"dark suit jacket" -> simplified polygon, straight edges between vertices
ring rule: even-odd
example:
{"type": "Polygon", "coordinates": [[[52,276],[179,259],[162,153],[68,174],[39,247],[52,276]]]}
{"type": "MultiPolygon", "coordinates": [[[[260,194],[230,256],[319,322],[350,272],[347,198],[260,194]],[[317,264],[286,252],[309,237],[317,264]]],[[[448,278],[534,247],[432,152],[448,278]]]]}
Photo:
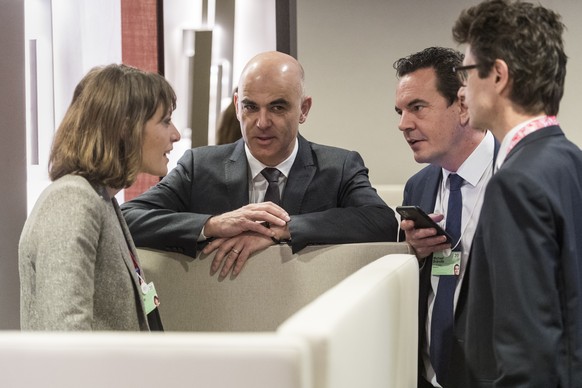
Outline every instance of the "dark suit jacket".
{"type": "MultiPolygon", "coordinates": [[[[442,167],[435,165],[429,165],[423,169],[408,180],[404,190],[403,205],[416,205],[420,207],[428,214],[434,212],[435,204],[438,191],[442,178],[442,167]]],[[[431,287],[431,278],[432,254],[424,262],[420,268],[419,277],[419,317],[418,322],[419,326],[418,357],[418,381],[420,382],[423,377],[424,364],[422,359],[423,349],[426,343],[426,332],[425,328],[426,324],[428,305],[428,298],[431,287]]]]}
{"type": "MultiPolygon", "coordinates": [[[[368,177],[368,170],[357,152],[311,143],[299,136],[299,149],[288,178],[282,198],[282,207],[292,216],[289,223],[293,252],[297,251],[309,244],[329,244],[384,241],[396,241],[398,225],[393,212],[371,187],[368,177]]],[[[211,216],[237,209],[249,203],[248,188],[248,165],[242,139],[234,143],[225,145],[200,147],[186,151],[176,167],[157,185],[137,198],[124,204],[122,209],[137,246],[182,252],[191,256],[196,256],[198,237],[206,220],[211,216]]]]}
{"type": "Polygon", "coordinates": [[[567,140],[559,127],[551,126],[528,135],[511,150],[502,166],[489,182],[472,248],[468,280],[463,283],[457,312],[455,328],[464,327],[465,340],[457,350],[465,361],[468,381],[456,382],[455,387],[582,387],[582,152],[578,147],[567,140]]]}
{"type": "MultiPolygon", "coordinates": [[[[431,164],[424,168],[408,180],[404,190],[403,205],[416,205],[420,207],[428,214],[434,212],[437,195],[442,178],[442,167],[431,164]]],[[[422,354],[426,345],[426,323],[428,308],[428,298],[431,288],[431,280],[432,254],[424,262],[420,268],[419,277],[419,339],[418,343],[419,349],[419,360],[418,364],[419,368],[418,381],[420,382],[424,373],[424,364],[422,358],[422,354]]],[[[499,148],[499,143],[495,141],[493,164],[499,148]]],[[[450,362],[455,366],[455,359],[450,362]]],[[[403,239],[404,234],[402,233],[401,240],[403,239]]]]}

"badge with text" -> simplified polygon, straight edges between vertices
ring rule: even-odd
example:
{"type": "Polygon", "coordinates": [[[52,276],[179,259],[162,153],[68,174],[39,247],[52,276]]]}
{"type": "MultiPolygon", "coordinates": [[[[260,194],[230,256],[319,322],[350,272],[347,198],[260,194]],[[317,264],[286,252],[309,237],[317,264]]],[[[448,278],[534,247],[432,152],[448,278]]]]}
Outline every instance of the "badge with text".
{"type": "Polygon", "coordinates": [[[147,315],[152,311],[159,306],[160,302],[153,282],[147,283],[149,284],[142,283],[142,288],[144,304],[145,309],[147,315]]]}
{"type": "Polygon", "coordinates": [[[449,255],[445,256],[446,250],[441,252],[436,252],[433,254],[432,267],[432,275],[459,275],[460,271],[461,257],[461,252],[457,251],[452,251],[449,255]]]}

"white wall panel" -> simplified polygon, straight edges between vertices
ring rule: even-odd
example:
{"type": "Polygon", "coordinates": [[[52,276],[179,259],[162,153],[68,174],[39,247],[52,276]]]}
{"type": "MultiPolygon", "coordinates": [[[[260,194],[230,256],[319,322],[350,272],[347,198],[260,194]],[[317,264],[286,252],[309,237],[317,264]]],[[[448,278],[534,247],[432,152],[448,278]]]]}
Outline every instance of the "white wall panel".
{"type": "MultiPolygon", "coordinates": [[[[306,69],[307,90],[313,97],[313,106],[306,124],[300,127],[302,133],[311,140],[360,151],[369,168],[372,182],[377,185],[404,184],[411,175],[424,166],[415,163],[411,151],[397,128],[399,117],[394,111],[395,93],[397,82],[392,64],[399,58],[431,46],[444,46],[465,50],[453,41],[451,29],[461,10],[480,2],[476,0],[427,1],[423,0],[297,0],[298,57],[306,69]]],[[[567,28],[565,34],[566,52],[569,57],[565,95],[562,101],[559,118],[567,137],[582,147],[582,134],[578,112],[582,94],[582,23],[582,0],[539,0],[541,4],[549,7],[560,13],[567,28]]]]}

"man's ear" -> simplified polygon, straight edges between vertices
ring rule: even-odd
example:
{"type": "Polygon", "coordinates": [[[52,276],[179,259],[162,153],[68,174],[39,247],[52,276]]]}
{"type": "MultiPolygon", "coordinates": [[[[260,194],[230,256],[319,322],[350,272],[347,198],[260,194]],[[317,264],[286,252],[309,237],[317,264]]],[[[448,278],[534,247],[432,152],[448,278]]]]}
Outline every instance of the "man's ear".
{"type": "Polygon", "coordinates": [[[502,94],[508,87],[510,83],[509,76],[509,71],[507,63],[501,59],[496,59],[494,63],[492,71],[495,78],[495,88],[499,94],[502,94]]]}
{"type": "Polygon", "coordinates": [[[459,105],[459,116],[461,125],[464,126],[468,125],[469,121],[469,115],[468,108],[465,102],[465,98],[464,95],[458,97],[458,101],[457,102],[459,105]]]}
{"type": "Polygon", "coordinates": [[[233,96],[233,101],[234,103],[236,116],[239,121],[240,121],[239,111],[238,96],[238,92],[235,92],[233,96]]]}
{"type": "Polygon", "coordinates": [[[301,107],[301,114],[299,119],[299,123],[302,124],[306,121],[309,112],[312,105],[312,98],[310,97],[305,97],[302,102],[301,107]]]}

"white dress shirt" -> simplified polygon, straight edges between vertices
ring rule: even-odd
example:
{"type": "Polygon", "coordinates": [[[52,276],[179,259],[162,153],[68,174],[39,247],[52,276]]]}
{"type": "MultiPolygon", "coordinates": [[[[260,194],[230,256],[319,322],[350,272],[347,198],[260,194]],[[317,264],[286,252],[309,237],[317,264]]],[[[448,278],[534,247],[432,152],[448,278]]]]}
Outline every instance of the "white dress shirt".
{"type": "MultiPolygon", "coordinates": [[[[469,256],[471,245],[476,229],[477,223],[481,209],[486,185],[492,175],[495,141],[491,132],[487,131],[486,136],[455,173],[466,180],[461,189],[463,203],[461,227],[461,265],[459,278],[456,287],[454,297],[454,306],[456,307],[469,256]]],[[[432,314],[436,293],[438,288],[439,276],[431,276],[431,291],[428,298],[428,312],[426,324],[426,334],[427,342],[423,354],[426,377],[434,386],[440,387],[436,381],[435,373],[430,362],[430,338],[432,314]]],[[[452,172],[442,169],[442,178],[436,199],[434,213],[447,215],[449,193],[449,186],[448,177],[452,172]]],[[[446,218],[441,223],[441,227],[446,228],[446,218]]],[[[452,369],[451,374],[456,372],[452,369]]]]}
{"type": "Polygon", "coordinates": [[[265,177],[260,173],[264,168],[269,167],[277,168],[281,173],[278,184],[279,186],[279,191],[282,195],[292,166],[295,160],[298,150],[298,142],[296,138],[294,148],[290,156],[286,160],[275,166],[266,166],[255,158],[246,144],[245,145],[245,150],[249,166],[249,203],[256,203],[263,202],[268,187],[268,183],[265,177]]]}
{"type": "MultiPolygon", "coordinates": [[[[290,170],[295,160],[298,150],[298,142],[296,138],[294,148],[289,157],[277,166],[266,166],[255,158],[251,153],[245,142],[245,151],[249,167],[249,203],[256,203],[263,202],[268,185],[267,181],[261,173],[262,170],[267,167],[275,167],[282,173],[279,178],[279,187],[280,193],[283,193],[290,170]]],[[[204,241],[208,238],[204,233],[204,226],[198,238],[198,242],[204,241]]]]}

